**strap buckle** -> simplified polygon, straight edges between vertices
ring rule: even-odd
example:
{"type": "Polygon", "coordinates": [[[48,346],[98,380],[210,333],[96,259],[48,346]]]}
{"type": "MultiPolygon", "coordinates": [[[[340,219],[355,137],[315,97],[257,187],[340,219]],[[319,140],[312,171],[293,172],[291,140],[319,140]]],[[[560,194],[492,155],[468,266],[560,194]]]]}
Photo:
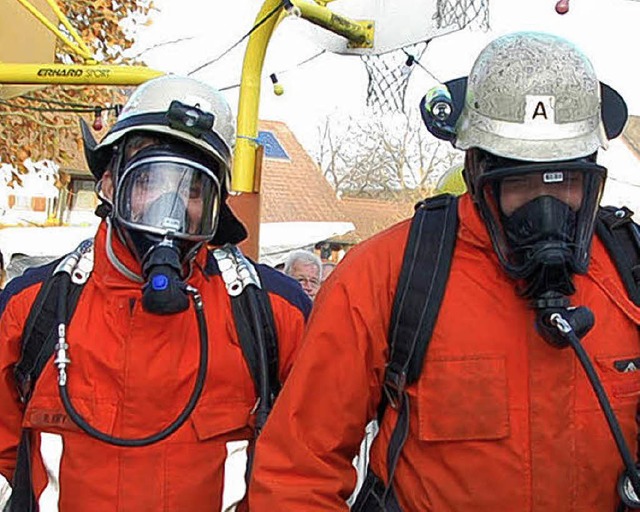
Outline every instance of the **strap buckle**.
{"type": "Polygon", "coordinates": [[[455,195],[445,193],[435,196],[429,198],[421,201],[414,206],[416,211],[420,209],[429,210],[433,210],[448,207],[456,197],[455,195]]]}
{"type": "Polygon", "coordinates": [[[213,251],[213,255],[216,260],[228,293],[231,297],[238,297],[248,285],[254,285],[261,289],[261,284],[257,272],[254,267],[244,255],[240,251],[237,247],[228,244],[213,251]]]}
{"type": "Polygon", "coordinates": [[[22,404],[27,404],[31,396],[32,392],[32,379],[30,374],[24,374],[16,369],[14,372],[16,379],[16,386],[19,396],[19,398],[22,404]]]}
{"type": "Polygon", "coordinates": [[[385,375],[385,381],[383,385],[383,389],[387,398],[389,405],[396,410],[402,404],[403,396],[407,381],[407,372],[403,369],[397,370],[399,369],[394,368],[392,364],[386,366],[385,375]]]}

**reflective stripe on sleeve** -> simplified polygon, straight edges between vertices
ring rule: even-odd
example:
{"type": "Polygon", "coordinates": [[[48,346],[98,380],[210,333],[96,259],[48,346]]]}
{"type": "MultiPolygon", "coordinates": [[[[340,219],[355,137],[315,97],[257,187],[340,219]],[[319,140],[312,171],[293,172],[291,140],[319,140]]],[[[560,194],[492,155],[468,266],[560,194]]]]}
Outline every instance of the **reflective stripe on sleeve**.
{"type": "Polygon", "coordinates": [[[222,512],[234,512],[237,506],[244,497],[246,493],[246,485],[245,476],[247,467],[248,457],[247,453],[249,442],[246,440],[232,441],[226,444],[227,455],[224,466],[224,478],[223,487],[222,512]]]}
{"type": "Polygon", "coordinates": [[[44,432],[40,434],[40,453],[47,474],[48,484],[40,496],[38,502],[40,512],[59,512],[60,482],[60,468],[63,451],[63,440],[61,435],[44,432]]]}
{"type": "Polygon", "coordinates": [[[0,510],[4,510],[4,508],[8,502],[10,498],[12,491],[11,486],[8,481],[4,476],[0,474],[0,510]]]}

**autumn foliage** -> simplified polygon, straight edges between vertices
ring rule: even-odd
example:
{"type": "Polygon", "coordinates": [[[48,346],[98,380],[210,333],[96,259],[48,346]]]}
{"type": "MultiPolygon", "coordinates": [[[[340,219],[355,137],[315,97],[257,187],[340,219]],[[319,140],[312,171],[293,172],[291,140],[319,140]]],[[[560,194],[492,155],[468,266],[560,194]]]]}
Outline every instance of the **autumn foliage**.
{"type": "MultiPolygon", "coordinates": [[[[105,128],[115,120],[114,108],[124,103],[127,92],[124,88],[101,86],[49,86],[0,103],[0,163],[8,163],[22,172],[24,159],[30,158],[34,160],[51,159],[63,167],[83,167],[82,146],[78,124],[80,114],[92,125],[98,115],[105,128]],[[51,111],[57,109],[77,110],[73,112],[51,111]]],[[[106,64],[133,63],[125,58],[124,53],[133,43],[131,31],[126,29],[127,23],[147,23],[149,14],[153,7],[152,0],[58,0],[58,4],[87,46],[91,48],[98,60],[106,64]]],[[[82,64],[82,59],[72,53],[62,42],[58,41],[56,51],[56,62],[67,64],[82,64]]],[[[60,29],[66,32],[61,24],[60,29]]],[[[24,44],[28,44],[27,36],[24,44]]]]}

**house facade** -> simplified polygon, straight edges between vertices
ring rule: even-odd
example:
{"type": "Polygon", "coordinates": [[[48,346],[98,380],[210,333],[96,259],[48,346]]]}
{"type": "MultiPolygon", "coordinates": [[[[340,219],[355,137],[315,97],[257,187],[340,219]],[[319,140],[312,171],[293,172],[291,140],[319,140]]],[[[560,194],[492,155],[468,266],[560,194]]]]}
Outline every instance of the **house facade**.
{"type": "MultiPolygon", "coordinates": [[[[378,232],[412,215],[415,198],[389,201],[356,197],[339,198],[322,174],[320,168],[284,123],[276,121],[261,121],[258,140],[263,147],[263,158],[261,170],[260,261],[273,265],[283,262],[291,250],[301,248],[313,249],[326,261],[337,262],[351,247],[378,232]]],[[[7,263],[14,254],[39,256],[45,259],[67,253],[81,240],[91,235],[100,220],[93,213],[98,203],[93,176],[86,168],[80,151],[76,151],[76,158],[55,171],[46,164],[33,164],[34,172],[21,177],[22,185],[16,184],[6,166],[0,165],[0,248],[7,263]]],[[[640,213],[640,118],[632,116],[623,136],[611,142],[609,150],[600,152],[600,161],[609,168],[609,177],[603,199],[604,204],[623,204],[640,213]]]]}

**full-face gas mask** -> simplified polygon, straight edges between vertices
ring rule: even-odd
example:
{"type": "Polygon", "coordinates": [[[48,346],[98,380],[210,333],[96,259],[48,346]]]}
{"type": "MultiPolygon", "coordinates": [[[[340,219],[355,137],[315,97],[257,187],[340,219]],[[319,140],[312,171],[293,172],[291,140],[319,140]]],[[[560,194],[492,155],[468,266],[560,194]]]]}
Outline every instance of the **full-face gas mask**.
{"type": "Polygon", "coordinates": [[[235,123],[229,105],[218,91],[199,81],[182,77],[166,76],[151,80],[137,88],[123,109],[116,123],[98,145],[86,125],[82,125],[87,163],[99,181],[106,170],[110,169],[115,191],[107,206],[108,222],[140,262],[142,275],[138,275],[119,261],[108,243],[107,254],[114,265],[128,278],[143,282],[143,306],[149,311],[160,314],[174,313],[188,308],[185,281],[189,274],[193,257],[202,243],[236,243],[246,237],[246,231],[224,202],[230,175],[235,123]]]}
{"type": "Polygon", "coordinates": [[[183,143],[171,142],[145,147],[136,153],[117,174],[114,203],[113,220],[121,236],[140,262],[145,284],[143,288],[143,305],[147,310],[161,314],[181,311],[188,306],[187,297],[182,288],[189,268],[189,262],[202,243],[212,238],[216,230],[222,193],[217,162],[203,158],[200,152],[183,143]]]}
{"type": "Polygon", "coordinates": [[[481,150],[470,150],[471,158],[467,159],[468,165],[483,167],[474,185],[478,206],[488,228],[495,250],[502,265],[508,274],[522,283],[520,291],[524,297],[536,300],[550,293],[568,296],[574,293],[573,276],[587,271],[597,209],[606,175],[606,169],[596,164],[593,157],[550,163],[530,163],[497,157],[481,150]]]}

